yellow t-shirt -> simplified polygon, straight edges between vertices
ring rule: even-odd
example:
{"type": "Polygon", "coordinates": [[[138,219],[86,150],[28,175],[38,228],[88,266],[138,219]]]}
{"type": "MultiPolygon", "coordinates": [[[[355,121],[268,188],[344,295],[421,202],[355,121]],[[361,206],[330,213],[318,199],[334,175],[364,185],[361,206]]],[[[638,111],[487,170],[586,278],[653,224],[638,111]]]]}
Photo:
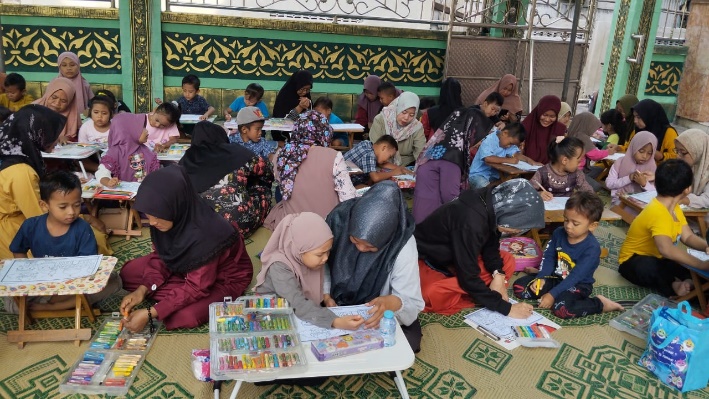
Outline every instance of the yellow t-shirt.
{"type": "Polygon", "coordinates": [[[26,105],[31,104],[34,99],[31,95],[25,94],[19,101],[15,102],[11,102],[7,97],[7,93],[2,93],[0,96],[0,106],[8,108],[12,113],[17,112],[21,108],[26,105]]]}
{"type": "Polygon", "coordinates": [[[670,237],[670,239],[676,242],[679,238],[681,234],[682,228],[687,222],[681,209],[678,204],[674,210],[677,220],[675,220],[668,210],[656,198],[651,201],[633,221],[628,230],[626,238],[621,248],[619,256],[619,263],[623,263],[629,259],[634,254],[646,256],[662,257],[655,243],[653,237],[662,235],[670,237]]]}
{"type": "MultiPolygon", "coordinates": [[[[669,159],[673,159],[677,157],[676,153],[674,152],[675,146],[675,139],[677,139],[678,135],[677,131],[671,126],[666,129],[663,141],[660,145],[659,151],[663,153],[663,159],[658,164],[664,161],[669,159]]],[[[636,132],[632,131],[625,145],[620,146],[622,152],[626,151],[636,132]]]]}

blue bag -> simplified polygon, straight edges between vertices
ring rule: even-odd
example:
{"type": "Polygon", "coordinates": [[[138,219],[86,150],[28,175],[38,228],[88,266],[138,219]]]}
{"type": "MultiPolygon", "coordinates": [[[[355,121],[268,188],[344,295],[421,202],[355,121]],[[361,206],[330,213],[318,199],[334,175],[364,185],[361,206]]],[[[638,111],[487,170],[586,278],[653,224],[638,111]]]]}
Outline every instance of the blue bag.
{"type": "Polygon", "coordinates": [[[654,374],[664,383],[683,392],[705,388],[709,380],[709,321],[700,319],[691,315],[691,308],[688,302],[682,301],[676,310],[665,307],[658,308],[653,312],[647,342],[647,347],[638,364],[654,374]]]}

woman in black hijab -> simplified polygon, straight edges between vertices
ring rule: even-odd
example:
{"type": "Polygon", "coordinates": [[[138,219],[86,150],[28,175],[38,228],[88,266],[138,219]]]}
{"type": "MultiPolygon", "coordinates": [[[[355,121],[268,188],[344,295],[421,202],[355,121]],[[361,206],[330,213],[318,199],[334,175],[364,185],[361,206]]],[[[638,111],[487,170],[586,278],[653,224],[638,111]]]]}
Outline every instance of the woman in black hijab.
{"type": "Polygon", "coordinates": [[[393,310],[414,352],[420,350],[421,330],[418,315],[424,304],[421,296],[419,276],[417,272],[417,254],[415,241],[413,237],[414,225],[413,217],[408,213],[404,199],[397,185],[391,181],[383,181],[376,184],[360,198],[352,199],[339,204],[328,216],[326,220],[334,235],[334,240],[328,261],[331,286],[326,283],[325,292],[331,294],[325,296],[327,306],[367,304],[374,307],[370,310],[371,317],[364,323],[366,328],[376,328],[385,310],[393,310]]]}
{"type": "Polygon", "coordinates": [[[123,314],[127,314],[148,297],[157,303],[145,309],[134,310],[126,319],[126,327],[133,331],[141,331],[151,319],[155,318],[163,321],[167,329],[196,327],[210,320],[208,309],[210,303],[220,301],[226,296],[238,297],[242,295],[251,280],[253,272],[252,264],[242,239],[235,225],[226,221],[216,213],[196,193],[185,170],[179,166],[175,165],[160,169],[148,175],[142,183],[137,193],[134,208],[146,214],[150,224],[151,236],[154,249],[151,254],[127,262],[120,272],[124,288],[132,292],[124,297],[120,307],[123,314]]]}
{"type": "MultiPolygon", "coordinates": [[[[312,107],[311,98],[311,91],[313,87],[313,77],[310,71],[304,70],[298,70],[293,74],[279,91],[274,104],[273,113],[273,118],[288,118],[295,121],[300,113],[304,112],[312,107]]],[[[272,131],[273,140],[278,141],[288,141],[290,135],[286,132],[272,131]]]]}
{"type": "Polygon", "coordinates": [[[453,78],[448,78],[443,81],[440,91],[439,105],[428,108],[422,116],[421,121],[424,127],[424,134],[427,140],[443,125],[443,123],[453,111],[463,106],[461,95],[462,90],[460,82],[453,78]]]}
{"type": "Polygon", "coordinates": [[[216,212],[229,222],[237,222],[239,231],[245,239],[262,225],[271,208],[272,184],[274,180],[272,168],[268,161],[241,145],[229,143],[225,130],[220,126],[207,121],[202,121],[195,125],[192,136],[192,144],[180,161],[187,173],[195,190],[205,199],[216,212]]]}
{"type": "Polygon", "coordinates": [[[643,130],[652,132],[657,138],[657,142],[658,146],[655,153],[655,161],[659,163],[664,160],[678,157],[674,151],[675,141],[678,136],[676,129],[672,127],[662,106],[654,100],[648,99],[644,99],[637,103],[632,109],[636,128],[635,133],[643,130]]]}

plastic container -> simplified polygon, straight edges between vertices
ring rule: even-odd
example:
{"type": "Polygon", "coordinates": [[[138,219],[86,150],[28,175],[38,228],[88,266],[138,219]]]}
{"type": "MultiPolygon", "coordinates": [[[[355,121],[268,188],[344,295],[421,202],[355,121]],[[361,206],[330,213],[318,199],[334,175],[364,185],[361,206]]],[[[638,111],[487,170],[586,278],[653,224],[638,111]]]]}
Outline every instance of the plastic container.
{"type": "Polygon", "coordinates": [[[384,347],[393,347],[396,343],[396,325],[397,321],[394,317],[394,311],[388,310],[384,312],[383,318],[380,321],[380,333],[382,338],[384,342],[384,347]]]}
{"type": "Polygon", "coordinates": [[[650,321],[653,311],[660,307],[665,306],[671,308],[676,308],[677,304],[662,296],[655,294],[649,294],[630,309],[610,321],[609,325],[614,328],[628,333],[642,339],[646,339],[647,337],[650,321]]]}
{"type": "Polygon", "coordinates": [[[379,331],[357,331],[347,335],[328,338],[311,342],[311,350],[318,360],[322,361],[360,353],[384,347],[384,343],[379,331]]]}

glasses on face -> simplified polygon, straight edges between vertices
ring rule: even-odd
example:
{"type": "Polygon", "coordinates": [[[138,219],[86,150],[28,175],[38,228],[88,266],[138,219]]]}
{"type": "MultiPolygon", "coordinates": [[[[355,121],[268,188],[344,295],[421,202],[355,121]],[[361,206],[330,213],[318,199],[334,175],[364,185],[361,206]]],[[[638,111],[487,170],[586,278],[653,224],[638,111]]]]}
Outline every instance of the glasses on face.
{"type": "Polygon", "coordinates": [[[301,96],[303,96],[309,93],[310,91],[310,89],[305,87],[298,90],[297,89],[297,94],[301,96]]]}
{"type": "Polygon", "coordinates": [[[677,148],[674,148],[673,151],[676,154],[680,157],[683,157],[689,154],[689,152],[685,150],[677,148]]]}

